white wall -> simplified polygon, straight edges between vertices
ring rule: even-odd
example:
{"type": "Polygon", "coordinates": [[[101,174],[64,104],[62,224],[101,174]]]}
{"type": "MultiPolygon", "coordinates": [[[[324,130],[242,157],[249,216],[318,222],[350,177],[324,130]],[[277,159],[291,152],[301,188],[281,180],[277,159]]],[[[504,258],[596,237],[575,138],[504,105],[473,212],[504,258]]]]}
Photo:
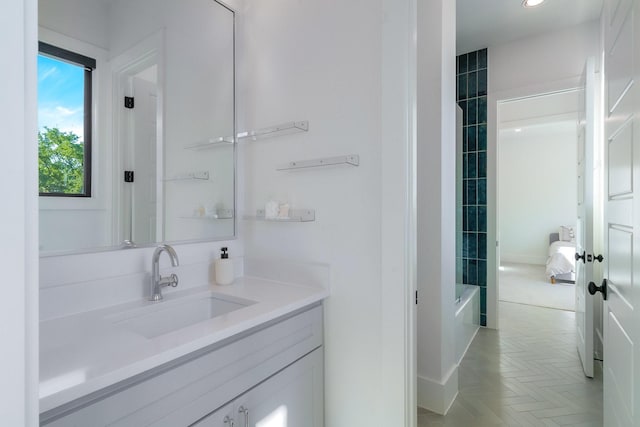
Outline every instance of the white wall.
{"type": "Polygon", "coordinates": [[[309,120],[310,132],[245,145],[245,205],[248,213],[260,208],[272,197],[287,201],[294,207],[316,209],[316,222],[300,224],[245,223],[246,256],[270,256],[324,262],[330,265],[331,296],[325,302],[325,426],[377,425],[385,391],[380,377],[382,340],[381,335],[381,238],[380,234],[381,140],[380,136],[381,98],[380,4],[364,1],[248,1],[244,17],[244,62],[241,66],[246,91],[240,101],[244,108],[244,128],[251,129],[294,120],[309,120]],[[360,166],[300,171],[292,173],[274,171],[277,165],[293,161],[342,154],[360,154],[360,166]],[[358,23],[358,32],[353,29],[353,22],[358,23]]]}
{"type": "Polygon", "coordinates": [[[577,130],[575,121],[521,127],[520,133],[512,129],[504,129],[500,131],[498,144],[499,158],[499,233],[501,245],[500,261],[545,265],[548,254],[548,234],[557,231],[560,225],[576,225],[577,186],[576,165],[577,157],[577,130]]]}
{"type": "MultiPolygon", "coordinates": [[[[111,245],[111,229],[109,225],[111,218],[105,210],[76,207],[71,207],[66,209],[53,207],[41,208],[39,218],[39,229],[41,230],[39,244],[41,251],[51,254],[60,251],[74,251],[87,248],[99,248],[111,245]]],[[[54,200],[52,204],[62,200],[54,200]]],[[[42,206],[42,197],[40,197],[42,206]]]]}
{"type": "Polygon", "coordinates": [[[109,49],[109,37],[108,20],[104,18],[108,16],[109,3],[101,1],[75,0],[42,0],[38,2],[39,25],[74,39],[80,40],[105,50],[109,49]]]}
{"type": "Polygon", "coordinates": [[[455,3],[445,0],[418,3],[418,48],[417,123],[418,137],[417,158],[418,170],[417,205],[418,209],[417,226],[417,268],[419,298],[417,332],[418,405],[438,413],[446,413],[458,392],[457,361],[455,355],[454,307],[455,295],[455,270],[456,118],[455,88],[456,68],[455,42],[456,24],[455,3]]]}
{"type": "Polygon", "coordinates": [[[36,162],[37,155],[36,132],[36,89],[30,83],[36,81],[37,30],[36,22],[37,6],[35,0],[11,0],[0,3],[0,39],[11,42],[3,43],[3,54],[0,60],[0,79],[3,83],[3,95],[0,99],[0,114],[4,138],[2,149],[4,161],[0,173],[3,208],[0,214],[0,229],[3,284],[0,302],[0,340],[2,347],[0,354],[0,418],[2,425],[34,427],[38,425],[38,321],[37,287],[38,273],[37,179],[36,162]]]}
{"type": "Polygon", "coordinates": [[[599,43],[599,26],[596,21],[563,30],[496,46],[489,46],[488,91],[488,161],[487,169],[488,189],[488,246],[487,250],[488,260],[488,266],[487,289],[487,323],[490,328],[498,327],[497,299],[497,253],[500,249],[497,245],[497,144],[497,102],[499,101],[569,89],[577,87],[587,56],[597,56],[599,43]]]}
{"type": "Polygon", "coordinates": [[[295,120],[309,120],[310,132],[244,144],[243,151],[246,211],[252,213],[272,197],[289,202],[292,207],[316,209],[316,221],[309,223],[284,223],[244,222],[247,256],[269,256],[325,262],[331,266],[331,295],[325,302],[325,421],[327,426],[364,425],[401,425],[406,392],[404,388],[404,319],[397,307],[406,305],[404,272],[406,211],[409,196],[406,191],[407,133],[406,64],[409,45],[407,1],[403,3],[400,16],[386,1],[384,6],[394,19],[394,30],[388,34],[407,38],[386,42],[397,43],[392,47],[381,43],[387,34],[382,24],[382,1],[249,1],[243,16],[240,80],[244,87],[240,100],[242,128],[250,129],[295,120]],[[357,153],[360,157],[360,167],[347,166],[279,173],[275,168],[287,161],[357,153]],[[383,129],[383,95],[405,116],[383,129]],[[385,249],[400,254],[389,258],[392,265],[382,265],[383,228],[388,238],[401,244],[385,249]],[[393,158],[399,168],[382,168],[390,165],[382,159],[383,145],[388,152],[395,148],[393,158]],[[396,172],[396,188],[383,187],[383,172],[396,172]],[[395,201],[396,217],[382,210],[383,199],[395,201]],[[395,57],[396,51],[403,55],[395,70],[383,57],[395,57]],[[394,89],[394,93],[380,91],[384,84],[394,89]],[[383,284],[380,275],[385,274],[391,281],[383,284]],[[391,217],[400,219],[394,224],[384,221],[391,217]],[[399,314],[393,320],[387,315],[392,312],[399,314]],[[382,141],[382,130],[390,139],[382,141]],[[385,76],[380,70],[384,62],[385,76]]]}

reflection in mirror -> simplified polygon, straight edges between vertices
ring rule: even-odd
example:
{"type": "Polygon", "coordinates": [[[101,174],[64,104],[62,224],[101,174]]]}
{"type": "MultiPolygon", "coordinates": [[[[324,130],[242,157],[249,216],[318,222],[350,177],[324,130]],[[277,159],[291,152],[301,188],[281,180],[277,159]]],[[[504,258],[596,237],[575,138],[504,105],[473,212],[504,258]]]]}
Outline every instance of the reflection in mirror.
{"type": "Polygon", "coordinates": [[[74,55],[58,57],[50,52],[40,52],[38,78],[39,104],[40,240],[41,254],[73,253],[163,242],[218,240],[233,237],[235,230],[234,167],[236,146],[232,143],[211,145],[209,149],[195,150],[187,148],[202,142],[235,135],[234,62],[234,12],[213,0],[39,0],[39,41],[74,55]],[[88,79],[72,78],[67,69],[79,69],[88,79]],[[78,58],[90,58],[95,66],[88,66],[78,58]],[[62,190],[42,191],[45,178],[49,188],[62,190]]]}

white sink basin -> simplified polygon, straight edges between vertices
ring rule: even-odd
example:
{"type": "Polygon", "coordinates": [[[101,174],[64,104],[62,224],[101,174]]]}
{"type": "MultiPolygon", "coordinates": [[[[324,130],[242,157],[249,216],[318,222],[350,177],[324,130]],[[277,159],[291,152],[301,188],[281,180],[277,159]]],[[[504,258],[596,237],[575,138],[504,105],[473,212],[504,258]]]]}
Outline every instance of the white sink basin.
{"type": "Polygon", "coordinates": [[[228,313],[245,307],[255,303],[254,301],[208,295],[200,298],[190,298],[183,301],[159,302],[147,307],[111,319],[114,324],[148,338],[152,338],[190,326],[228,313]]]}

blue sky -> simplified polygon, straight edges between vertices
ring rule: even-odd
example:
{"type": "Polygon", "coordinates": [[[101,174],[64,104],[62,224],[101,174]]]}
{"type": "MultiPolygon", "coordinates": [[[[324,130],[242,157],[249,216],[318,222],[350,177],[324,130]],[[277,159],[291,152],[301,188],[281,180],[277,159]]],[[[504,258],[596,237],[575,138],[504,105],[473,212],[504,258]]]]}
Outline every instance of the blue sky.
{"type": "Polygon", "coordinates": [[[79,66],[42,55],[38,55],[38,126],[40,130],[44,127],[57,128],[66,132],[71,131],[80,136],[80,140],[83,140],[84,126],[83,122],[84,110],[84,68],[79,66]]]}

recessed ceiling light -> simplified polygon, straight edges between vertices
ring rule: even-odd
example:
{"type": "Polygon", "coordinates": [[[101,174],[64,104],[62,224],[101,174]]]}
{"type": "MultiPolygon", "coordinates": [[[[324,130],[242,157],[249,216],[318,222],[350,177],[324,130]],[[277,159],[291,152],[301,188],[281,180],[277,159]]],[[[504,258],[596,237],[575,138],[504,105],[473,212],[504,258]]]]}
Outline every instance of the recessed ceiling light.
{"type": "Polygon", "coordinates": [[[515,131],[517,133],[519,133],[523,130],[520,128],[516,128],[515,131]]]}
{"type": "Polygon", "coordinates": [[[541,4],[546,0],[524,0],[522,4],[523,7],[527,8],[531,8],[539,5],[541,4]]]}

